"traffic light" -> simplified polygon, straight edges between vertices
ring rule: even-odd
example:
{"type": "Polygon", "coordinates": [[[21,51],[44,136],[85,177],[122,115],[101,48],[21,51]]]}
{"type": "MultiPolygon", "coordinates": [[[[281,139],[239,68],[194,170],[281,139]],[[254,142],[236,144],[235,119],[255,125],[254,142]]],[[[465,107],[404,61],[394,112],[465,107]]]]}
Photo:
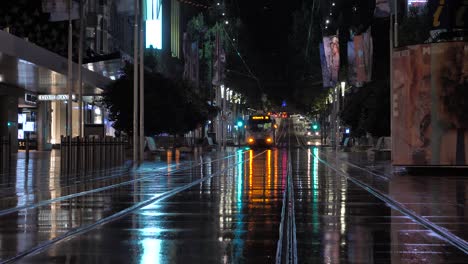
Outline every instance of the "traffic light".
{"type": "Polygon", "coordinates": [[[313,123],[312,125],[312,129],[315,131],[319,129],[319,124],[317,123],[313,123]]]}
{"type": "Polygon", "coordinates": [[[236,124],[238,128],[242,128],[244,125],[243,120],[238,120],[236,124]]]}

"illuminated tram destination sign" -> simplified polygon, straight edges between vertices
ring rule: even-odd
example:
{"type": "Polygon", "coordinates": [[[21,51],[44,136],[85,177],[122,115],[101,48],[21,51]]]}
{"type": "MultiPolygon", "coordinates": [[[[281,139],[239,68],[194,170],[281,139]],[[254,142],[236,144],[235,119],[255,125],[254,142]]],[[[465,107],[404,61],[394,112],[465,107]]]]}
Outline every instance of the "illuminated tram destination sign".
{"type": "Polygon", "coordinates": [[[270,118],[267,116],[252,116],[252,120],[267,120],[270,118]]]}

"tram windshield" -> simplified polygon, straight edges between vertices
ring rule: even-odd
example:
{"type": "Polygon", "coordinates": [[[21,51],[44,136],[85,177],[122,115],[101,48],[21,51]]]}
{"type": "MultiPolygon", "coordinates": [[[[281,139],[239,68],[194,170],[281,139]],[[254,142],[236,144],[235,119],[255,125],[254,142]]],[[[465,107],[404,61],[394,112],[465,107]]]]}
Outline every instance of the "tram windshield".
{"type": "Polygon", "coordinates": [[[252,131],[253,132],[257,132],[268,131],[272,129],[273,123],[272,125],[272,121],[268,116],[264,116],[256,117],[258,116],[254,116],[250,118],[248,125],[248,129],[252,131]]]}

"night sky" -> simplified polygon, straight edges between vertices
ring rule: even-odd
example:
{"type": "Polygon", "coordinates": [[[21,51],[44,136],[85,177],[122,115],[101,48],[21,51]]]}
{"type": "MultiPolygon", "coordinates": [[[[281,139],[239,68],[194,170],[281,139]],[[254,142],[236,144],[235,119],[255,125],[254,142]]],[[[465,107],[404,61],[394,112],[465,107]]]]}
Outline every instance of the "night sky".
{"type": "Polygon", "coordinates": [[[237,12],[243,23],[246,30],[246,35],[243,40],[248,42],[251,50],[245,54],[247,62],[257,76],[261,79],[265,86],[268,86],[270,82],[281,81],[284,77],[285,69],[287,58],[288,37],[292,24],[292,12],[301,6],[301,0],[280,1],[278,0],[238,0],[237,12]]]}

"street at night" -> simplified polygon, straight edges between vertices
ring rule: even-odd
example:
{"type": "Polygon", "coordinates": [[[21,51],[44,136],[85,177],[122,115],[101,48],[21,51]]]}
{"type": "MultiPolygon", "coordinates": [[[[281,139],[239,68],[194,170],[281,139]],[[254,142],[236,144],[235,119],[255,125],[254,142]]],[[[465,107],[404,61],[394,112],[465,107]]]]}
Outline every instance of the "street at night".
{"type": "MultiPolygon", "coordinates": [[[[466,191],[468,181],[461,177],[433,178],[417,178],[386,175],[384,171],[370,173],[368,167],[356,165],[355,161],[338,160],[334,153],[318,147],[306,147],[293,144],[283,148],[262,149],[228,148],[222,151],[180,158],[171,158],[166,162],[147,162],[136,170],[117,170],[92,179],[60,174],[54,171],[53,161],[47,164],[33,163],[25,168],[21,163],[15,176],[2,183],[1,261],[15,260],[24,263],[274,263],[278,253],[278,248],[285,245],[287,236],[295,236],[294,249],[299,263],[466,263],[468,257],[462,250],[446,239],[401,210],[400,206],[442,228],[448,237],[467,238],[465,213],[468,207],[459,199],[460,193],[447,194],[443,189],[455,185],[462,185],[457,190],[466,191]],[[368,182],[370,188],[391,199],[390,203],[384,202],[371,192],[354,183],[351,179],[368,182]],[[284,199],[284,195],[292,195],[293,214],[283,214],[284,199]],[[291,233],[282,231],[281,226],[292,215],[295,225],[291,233]],[[38,183],[37,176],[30,174],[41,170],[48,173],[48,181],[38,183]],[[402,194],[409,188],[414,188],[412,196],[402,194]],[[288,181],[293,185],[288,189],[288,181]]],[[[297,138],[290,121],[284,121],[279,129],[290,130],[283,134],[287,142],[297,138]]],[[[288,249],[279,251],[289,254],[288,249]]]]}
{"type": "Polygon", "coordinates": [[[468,25],[468,0],[197,0],[2,0],[0,6],[0,263],[48,264],[101,263],[169,264],[176,263],[271,263],[280,264],[319,263],[468,264],[468,25]]]}

